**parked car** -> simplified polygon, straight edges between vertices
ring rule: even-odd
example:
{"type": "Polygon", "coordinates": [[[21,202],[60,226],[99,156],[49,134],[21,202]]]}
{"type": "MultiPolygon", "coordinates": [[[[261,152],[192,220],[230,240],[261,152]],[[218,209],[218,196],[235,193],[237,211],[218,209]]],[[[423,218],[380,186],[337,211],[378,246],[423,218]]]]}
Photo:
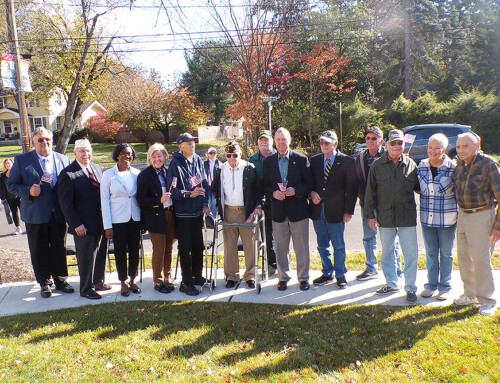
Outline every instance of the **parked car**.
{"type": "MultiPolygon", "coordinates": [[[[408,143],[405,144],[405,153],[409,153],[410,158],[417,162],[428,157],[427,152],[428,139],[435,133],[442,133],[449,138],[449,144],[446,153],[450,158],[456,157],[456,146],[457,136],[460,134],[471,131],[471,126],[458,124],[444,123],[440,124],[429,124],[415,125],[407,126],[401,130],[406,134],[410,134],[416,136],[412,145],[408,143]]],[[[362,144],[357,146],[352,150],[352,154],[355,158],[366,148],[366,144],[362,144]]]]}

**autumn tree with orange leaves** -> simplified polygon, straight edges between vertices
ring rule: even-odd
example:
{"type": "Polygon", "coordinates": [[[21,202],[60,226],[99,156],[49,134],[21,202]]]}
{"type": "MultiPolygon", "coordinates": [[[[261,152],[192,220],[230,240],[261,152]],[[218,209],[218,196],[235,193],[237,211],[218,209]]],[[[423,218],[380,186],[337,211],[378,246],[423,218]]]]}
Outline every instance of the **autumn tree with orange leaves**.
{"type": "Polygon", "coordinates": [[[349,92],[354,89],[355,79],[342,79],[345,66],[349,63],[350,59],[338,55],[334,47],[321,44],[317,44],[309,54],[301,54],[299,58],[302,70],[295,74],[293,78],[306,80],[308,84],[309,112],[308,131],[309,143],[312,148],[313,140],[312,125],[314,117],[315,106],[318,99],[328,93],[333,93],[338,95],[349,92]]]}

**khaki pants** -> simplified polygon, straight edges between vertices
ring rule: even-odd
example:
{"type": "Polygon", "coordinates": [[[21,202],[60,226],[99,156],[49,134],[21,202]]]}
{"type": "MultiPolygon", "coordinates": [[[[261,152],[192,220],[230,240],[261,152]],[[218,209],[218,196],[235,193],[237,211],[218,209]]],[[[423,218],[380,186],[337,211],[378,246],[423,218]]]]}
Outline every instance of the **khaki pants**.
{"type": "Polygon", "coordinates": [[[490,237],[495,219],[495,210],[493,209],[468,214],[459,209],[457,227],[457,255],[460,273],[464,286],[464,294],[471,298],[477,298],[480,303],[497,303],[493,297],[494,289],[494,283],[491,262],[491,253],[495,244],[490,244],[490,237]]]}
{"type": "Polygon", "coordinates": [[[153,280],[155,284],[159,284],[165,281],[168,281],[170,277],[172,266],[172,249],[174,240],[175,228],[174,211],[165,210],[165,216],[167,223],[167,234],[149,233],[153,248],[152,259],[153,280]]]}
{"type": "MultiPolygon", "coordinates": [[[[246,270],[243,277],[244,281],[255,280],[255,265],[254,242],[254,238],[252,234],[251,228],[247,229],[243,228],[227,227],[223,229],[224,247],[224,270],[227,280],[239,281],[239,266],[237,242],[239,237],[241,237],[243,244],[246,270]]],[[[238,210],[235,209],[226,205],[224,211],[224,220],[228,223],[234,223],[243,224],[246,219],[244,209],[238,210]]]]}

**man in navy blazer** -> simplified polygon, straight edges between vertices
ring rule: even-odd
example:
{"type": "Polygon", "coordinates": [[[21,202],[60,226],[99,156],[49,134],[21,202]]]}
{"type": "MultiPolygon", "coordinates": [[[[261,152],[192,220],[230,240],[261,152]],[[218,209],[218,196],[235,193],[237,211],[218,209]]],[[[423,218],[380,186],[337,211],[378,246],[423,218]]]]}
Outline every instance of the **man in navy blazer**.
{"type": "Polygon", "coordinates": [[[7,184],[10,192],[21,197],[21,218],[25,223],[32,263],[36,280],[40,284],[42,297],[50,297],[52,293],[50,289],[52,276],[57,290],[69,293],[75,292],[73,288],[67,283],[66,279],[68,274],[67,269],[65,243],[66,224],[58,203],[58,176],[63,169],[70,164],[70,159],[65,155],[52,151],[52,132],[44,128],[37,128],[33,135],[34,151],[16,156],[7,184]]]}
{"type": "Polygon", "coordinates": [[[70,233],[74,236],[77,262],[80,278],[80,295],[89,299],[100,299],[101,295],[96,290],[107,290],[111,288],[104,284],[104,280],[107,244],[107,240],[103,235],[103,225],[100,195],[100,184],[102,176],[102,170],[100,166],[92,162],[92,148],[90,142],[86,139],[76,140],[74,147],[75,160],[61,172],[59,179],[58,193],[61,209],[68,224],[70,233]]]}
{"type": "Polygon", "coordinates": [[[291,278],[289,274],[289,248],[290,236],[292,237],[297,263],[297,275],[301,290],[309,290],[309,219],[308,196],[313,186],[313,182],[307,157],[290,149],[291,136],[288,130],[280,127],[275,133],[276,153],[266,158],[263,163],[263,184],[265,195],[271,202],[271,214],[275,244],[277,267],[279,280],[277,288],[282,291],[287,289],[287,283],[291,278]]]}
{"type": "Polygon", "coordinates": [[[337,151],[338,140],[335,132],[330,130],[322,133],[320,137],[321,152],[311,158],[310,167],[314,182],[314,188],[311,192],[310,216],[313,221],[314,227],[317,237],[318,249],[322,263],[322,275],[312,282],[316,285],[323,285],[333,280],[334,270],[338,289],[343,289],[347,287],[345,275],[347,271],[345,264],[346,254],[344,236],[345,224],[351,220],[354,211],[358,193],[358,182],[354,165],[354,159],[337,151]],[[334,261],[332,265],[332,245],[334,250],[333,257],[334,261]]]}

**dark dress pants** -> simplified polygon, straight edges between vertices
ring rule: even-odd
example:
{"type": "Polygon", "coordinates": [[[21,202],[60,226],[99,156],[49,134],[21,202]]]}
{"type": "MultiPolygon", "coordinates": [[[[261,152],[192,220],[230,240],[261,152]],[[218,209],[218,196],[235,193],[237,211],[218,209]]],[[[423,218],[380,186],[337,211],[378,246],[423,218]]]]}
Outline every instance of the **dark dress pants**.
{"type": "Polygon", "coordinates": [[[266,243],[267,255],[268,265],[276,268],[276,256],[274,248],[274,243],[272,225],[271,210],[271,206],[263,206],[263,210],[265,217],[265,227],[266,243]]]}
{"type": "Polygon", "coordinates": [[[137,276],[139,260],[140,234],[140,222],[131,219],[130,222],[113,224],[113,237],[115,261],[119,279],[122,282],[127,280],[127,275],[132,278],[137,276]],[[128,274],[127,271],[127,251],[128,253],[128,274]]]}
{"type": "Polygon", "coordinates": [[[99,249],[99,245],[102,235],[103,234],[88,234],[81,237],[77,235],[74,235],[74,239],[76,250],[76,254],[78,269],[80,277],[80,295],[85,296],[94,290],[93,278],[95,259],[99,249]]]}
{"type": "Polygon", "coordinates": [[[35,276],[38,283],[42,285],[51,284],[50,278],[52,277],[56,286],[60,286],[66,279],[68,275],[65,244],[66,223],[60,223],[55,220],[54,214],[52,214],[50,222],[42,224],[34,224],[26,223],[26,229],[32,264],[35,276]]]}
{"type": "Polygon", "coordinates": [[[203,229],[203,217],[201,214],[199,217],[193,218],[184,218],[176,217],[176,228],[178,240],[178,252],[181,264],[182,280],[185,283],[192,283],[192,276],[201,277],[203,268],[203,252],[204,248],[202,231],[203,229]]]}
{"type": "Polygon", "coordinates": [[[20,198],[15,198],[17,199],[7,199],[7,202],[11,211],[11,215],[13,219],[14,223],[16,227],[20,226],[20,219],[19,215],[20,205],[20,198]]]}
{"type": "Polygon", "coordinates": [[[93,282],[94,286],[98,285],[105,282],[105,271],[107,256],[108,244],[109,243],[103,232],[101,236],[99,247],[95,260],[94,267],[93,278],[93,282]]]}

